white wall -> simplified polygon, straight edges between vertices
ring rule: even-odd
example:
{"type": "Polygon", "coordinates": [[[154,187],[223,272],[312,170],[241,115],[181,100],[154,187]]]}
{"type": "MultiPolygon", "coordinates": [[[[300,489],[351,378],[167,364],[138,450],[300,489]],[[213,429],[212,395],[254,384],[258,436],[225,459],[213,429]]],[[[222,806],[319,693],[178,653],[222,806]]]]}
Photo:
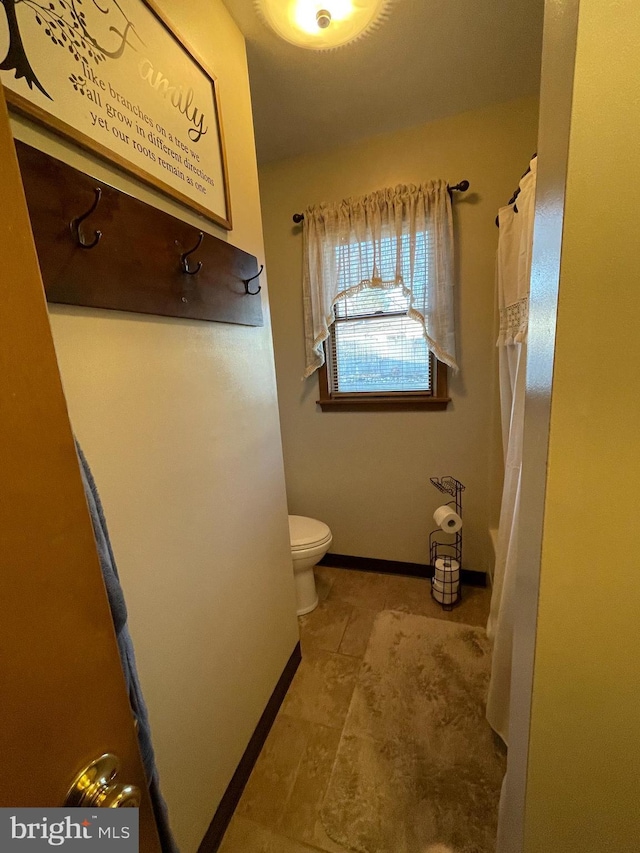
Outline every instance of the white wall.
{"type": "Polygon", "coordinates": [[[537,146],[537,98],[526,98],[365,140],[320,154],[267,164],[260,171],[267,260],[270,275],[275,351],[289,508],[294,513],[316,516],[328,523],[334,533],[333,553],[423,563],[428,563],[428,532],[434,527],[431,515],[443,498],[429,483],[429,476],[454,475],[464,483],[465,566],[478,570],[491,570],[494,555],[488,529],[497,526],[502,461],[496,383],[496,320],[494,282],[497,208],[508,201],[537,146]],[[318,390],[315,376],[303,383],[303,337],[301,288],[302,238],[290,217],[311,203],[336,200],[400,183],[416,183],[439,177],[455,182],[467,178],[472,186],[467,194],[455,196],[454,215],[457,243],[456,313],[460,375],[450,379],[451,404],[446,412],[322,412],[316,405],[318,390]]]}
{"type": "MultiPolygon", "coordinates": [[[[102,496],[126,596],[143,688],[149,707],[162,784],[182,853],[196,850],[272,690],[296,642],[297,633],[266,279],[261,280],[266,325],[262,329],[51,305],[52,326],[72,424],[92,466],[102,496]]],[[[244,40],[220,0],[160,0],[162,9],[193,45],[218,78],[227,149],[234,229],[227,239],[263,260],[262,231],[244,40]]],[[[225,239],[226,233],[164,197],[25,121],[14,120],[15,136],[225,239]]]]}

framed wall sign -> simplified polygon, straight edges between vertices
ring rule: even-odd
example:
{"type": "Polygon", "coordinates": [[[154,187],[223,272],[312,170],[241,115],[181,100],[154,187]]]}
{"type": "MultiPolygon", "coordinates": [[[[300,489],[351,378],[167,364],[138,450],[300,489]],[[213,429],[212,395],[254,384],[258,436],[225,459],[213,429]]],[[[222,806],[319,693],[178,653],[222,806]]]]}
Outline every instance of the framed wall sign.
{"type": "Polygon", "coordinates": [[[0,74],[10,106],[138,177],[227,229],[232,228],[224,144],[216,81],[176,36],[152,0],[3,0],[0,21],[0,74]]]}

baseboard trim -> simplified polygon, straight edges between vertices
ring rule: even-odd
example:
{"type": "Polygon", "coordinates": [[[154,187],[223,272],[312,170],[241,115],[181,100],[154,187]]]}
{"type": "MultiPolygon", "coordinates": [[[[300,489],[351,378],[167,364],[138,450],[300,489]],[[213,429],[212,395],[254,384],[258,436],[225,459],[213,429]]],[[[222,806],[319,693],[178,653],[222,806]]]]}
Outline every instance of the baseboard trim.
{"type": "Polygon", "coordinates": [[[301,660],[301,649],[298,641],[272,693],[232,778],[225,792],[199,848],[198,853],[216,853],[220,845],[259,755],[262,749],[301,660]]]}
{"type": "MultiPolygon", "coordinates": [[[[433,577],[433,567],[429,565],[409,562],[385,560],[379,559],[327,553],[318,565],[330,567],[391,574],[396,574],[415,577],[428,578],[433,577]]],[[[486,573],[467,569],[461,569],[461,583],[472,586],[486,587],[487,583],[486,573]]]]}

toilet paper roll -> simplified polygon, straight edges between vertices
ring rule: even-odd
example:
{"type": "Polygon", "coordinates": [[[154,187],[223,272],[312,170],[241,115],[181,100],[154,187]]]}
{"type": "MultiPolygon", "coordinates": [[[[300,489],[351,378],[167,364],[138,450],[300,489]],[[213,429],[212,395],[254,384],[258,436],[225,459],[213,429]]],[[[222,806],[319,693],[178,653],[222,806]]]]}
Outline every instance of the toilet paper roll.
{"type": "Polygon", "coordinates": [[[435,568],[443,571],[444,572],[454,572],[459,570],[460,566],[459,562],[455,559],[451,557],[438,557],[435,561],[435,568]]]}
{"type": "Polygon", "coordinates": [[[434,576],[437,581],[443,583],[459,582],[460,576],[460,566],[458,561],[453,558],[440,558],[435,559],[435,569],[434,576]]]}
{"type": "Polygon", "coordinates": [[[444,505],[437,508],[433,516],[435,522],[439,528],[449,533],[456,533],[462,528],[462,519],[450,505],[444,505]]]}
{"type": "Polygon", "coordinates": [[[460,585],[458,581],[453,582],[449,582],[443,583],[434,578],[432,584],[432,588],[440,592],[447,593],[457,594],[459,589],[460,585]]]}
{"type": "Polygon", "coordinates": [[[449,604],[450,605],[456,603],[458,599],[459,591],[459,587],[444,589],[441,585],[434,581],[432,588],[433,597],[440,603],[445,605],[449,604]]]}

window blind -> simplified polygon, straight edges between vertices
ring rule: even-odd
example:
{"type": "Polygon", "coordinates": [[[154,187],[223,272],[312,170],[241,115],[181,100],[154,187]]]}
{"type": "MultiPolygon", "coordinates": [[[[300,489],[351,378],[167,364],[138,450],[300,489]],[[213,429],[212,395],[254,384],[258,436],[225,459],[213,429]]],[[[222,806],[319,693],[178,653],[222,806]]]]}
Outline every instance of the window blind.
{"type": "Polygon", "coordinates": [[[341,299],[335,306],[336,320],[332,328],[332,391],[339,393],[367,393],[401,391],[431,391],[431,358],[420,323],[406,315],[408,299],[400,286],[391,289],[369,288],[341,299]]]}

